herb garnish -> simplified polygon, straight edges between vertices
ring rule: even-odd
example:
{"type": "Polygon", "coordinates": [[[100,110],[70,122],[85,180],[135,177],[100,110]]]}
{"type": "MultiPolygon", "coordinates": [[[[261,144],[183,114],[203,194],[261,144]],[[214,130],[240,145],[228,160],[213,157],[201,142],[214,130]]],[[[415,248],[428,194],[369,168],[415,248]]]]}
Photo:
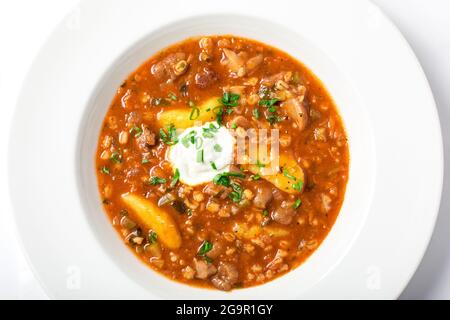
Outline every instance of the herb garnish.
{"type": "Polygon", "coordinates": [[[301,199],[297,199],[294,204],[293,207],[295,209],[299,208],[302,203],[301,199]]]}
{"type": "Polygon", "coordinates": [[[140,127],[134,126],[129,130],[130,135],[131,134],[136,138],[140,137],[142,135],[143,131],[140,127]]]}
{"type": "Polygon", "coordinates": [[[148,234],[148,242],[151,244],[153,244],[157,242],[158,237],[157,233],[152,230],[150,230],[148,234]]]}
{"type": "Polygon", "coordinates": [[[204,257],[206,254],[207,253],[212,250],[213,246],[213,244],[207,240],[205,240],[202,244],[198,251],[198,255],[204,257]]]}
{"type": "Polygon", "coordinates": [[[108,167],[104,166],[101,168],[101,172],[104,174],[105,174],[109,175],[110,173],[110,171],[108,167]]]}
{"type": "Polygon", "coordinates": [[[122,161],[122,157],[120,153],[118,152],[113,152],[110,157],[110,160],[115,163],[118,164],[120,164],[122,161]]]}
{"type": "Polygon", "coordinates": [[[163,184],[167,182],[168,181],[164,178],[162,178],[155,176],[153,176],[146,182],[150,185],[154,186],[158,184],[163,184]]]}
{"type": "Polygon", "coordinates": [[[159,134],[160,132],[160,138],[165,144],[170,145],[175,145],[178,141],[175,125],[171,124],[170,125],[167,129],[167,133],[161,128],[159,134]]]}
{"type": "Polygon", "coordinates": [[[180,176],[180,173],[178,168],[176,168],[170,185],[171,188],[175,187],[175,186],[179,180],[180,176]]]}

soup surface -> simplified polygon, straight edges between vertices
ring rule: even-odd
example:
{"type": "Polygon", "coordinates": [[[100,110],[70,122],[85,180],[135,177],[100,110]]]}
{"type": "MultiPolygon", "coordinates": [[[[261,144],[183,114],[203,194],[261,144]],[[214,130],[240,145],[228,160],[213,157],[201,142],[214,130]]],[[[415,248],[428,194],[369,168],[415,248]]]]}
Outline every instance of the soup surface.
{"type": "Polygon", "coordinates": [[[346,133],[334,103],[320,81],[304,66],[286,53],[259,42],[232,36],[210,36],[189,39],[158,52],[128,77],[119,88],[106,115],[100,134],[96,159],[99,188],[105,210],[126,244],[149,266],[168,277],[188,284],[225,290],[252,286],[269,281],[295,268],[314,252],[326,236],[336,219],[343,201],[349,171],[349,154],[346,133]]]}

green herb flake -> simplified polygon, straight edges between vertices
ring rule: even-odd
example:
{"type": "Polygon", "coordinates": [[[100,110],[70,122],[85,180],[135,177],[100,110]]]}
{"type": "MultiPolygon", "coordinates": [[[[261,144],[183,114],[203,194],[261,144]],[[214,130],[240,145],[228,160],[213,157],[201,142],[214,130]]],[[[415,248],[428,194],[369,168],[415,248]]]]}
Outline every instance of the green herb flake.
{"type": "Polygon", "coordinates": [[[180,173],[178,168],[176,168],[170,185],[171,188],[175,187],[175,186],[178,182],[180,177],[180,173]]]}
{"type": "Polygon", "coordinates": [[[303,181],[298,181],[298,182],[292,185],[292,187],[296,190],[301,191],[303,187],[304,183],[303,181]]]}
{"type": "Polygon", "coordinates": [[[294,204],[293,207],[294,209],[298,209],[302,203],[301,199],[297,199],[294,204]]]}
{"type": "Polygon", "coordinates": [[[163,184],[167,182],[168,181],[164,178],[162,178],[155,176],[153,176],[146,182],[150,185],[154,186],[158,184],[163,184]]]}
{"type": "Polygon", "coordinates": [[[152,104],[155,106],[166,106],[170,105],[170,103],[167,99],[163,98],[156,98],[152,100],[152,104]]]}
{"type": "Polygon", "coordinates": [[[148,234],[148,242],[151,244],[153,244],[157,242],[158,237],[157,233],[152,230],[150,230],[148,234]]]}
{"type": "Polygon", "coordinates": [[[271,99],[265,100],[260,100],[259,103],[259,105],[264,106],[269,108],[274,106],[274,105],[280,101],[279,99],[275,98],[271,99]]]}
{"type": "Polygon", "coordinates": [[[224,106],[231,107],[236,107],[240,98],[240,96],[241,95],[228,92],[225,92],[222,97],[220,101],[224,106]]]}
{"type": "Polygon", "coordinates": [[[110,161],[115,162],[113,163],[120,164],[122,161],[122,157],[120,153],[118,152],[113,152],[110,157],[110,161]]]}
{"type": "Polygon", "coordinates": [[[169,99],[171,99],[173,101],[177,101],[177,97],[174,93],[170,92],[168,95],[169,99]]]}
{"type": "Polygon", "coordinates": [[[200,109],[196,107],[193,107],[190,114],[189,118],[190,120],[194,120],[198,119],[198,118],[200,114],[200,109]]]}
{"type": "Polygon", "coordinates": [[[289,173],[288,169],[286,168],[284,168],[283,171],[283,175],[288,178],[295,181],[297,180],[296,177],[295,177],[289,173]]]}
{"type": "Polygon", "coordinates": [[[206,254],[207,253],[212,250],[213,246],[213,244],[207,240],[205,240],[200,247],[198,251],[198,255],[201,256],[205,256],[206,254]]]}
{"type": "Polygon", "coordinates": [[[231,127],[232,129],[236,129],[237,128],[237,124],[236,123],[232,123],[231,127]]]}
{"type": "Polygon", "coordinates": [[[204,150],[202,149],[197,151],[196,161],[199,163],[203,163],[204,161],[204,150]]]}
{"type": "Polygon", "coordinates": [[[253,109],[253,112],[252,112],[255,119],[258,120],[260,117],[260,112],[258,108],[253,109]]]}
{"type": "Polygon", "coordinates": [[[263,216],[267,217],[269,214],[268,210],[266,209],[264,209],[262,213],[263,216]]]}
{"type": "Polygon", "coordinates": [[[215,144],[213,148],[214,148],[214,151],[219,152],[221,152],[223,150],[221,146],[219,144],[215,144]]]}
{"type": "Polygon", "coordinates": [[[173,124],[169,124],[171,125],[167,128],[167,133],[161,128],[159,133],[161,141],[168,145],[175,145],[178,141],[176,130],[176,129],[173,124]]]}
{"type": "Polygon", "coordinates": [[[256,174],[252,176],[252,179],[255,180],[260,180],[261,178],[262,177],[258,174],[256,174]]]}
{"type": "Polygon", "coordinates": [[[148,164],[150,162],[149,159],[145,158],[143,158],[141,162],[143,164],[148,164]]]}
{"type": "Polygon", "coordinates": [[[189,148],[190,144],[195,144],[195,137],[197,133],[196,131],[190,131],[189,133],[182,138],[181,143],[182,143],[184,147],[189,148]]]}
{"type": "Polygon", "coordinates": [[[108,167],[104,166],[103,166],[100,171],[104,174],[110,175],[111,172],[110,171],[108,167]]]}
{"type": "Polygon", "coordinates": [[[135,137],[136,138],[140,137],[142,135],[143,131],[140,127],[134,126],[129,130],[129,133],[135,137]]]}
{"type": "Polygon", "coordinates": [[[234,202],[239,203],[242,199],[243,191],[241,186],[235,183],[231,183],[230,185],[233,190],[229,195],[229,198],[234,202]]]}
{"type": "Polygon", "coordinates": [[[212,160],[210,163],[210,164],[212,168],[212,169],[217,170],[217,166],[216,165],[212,160]]]}

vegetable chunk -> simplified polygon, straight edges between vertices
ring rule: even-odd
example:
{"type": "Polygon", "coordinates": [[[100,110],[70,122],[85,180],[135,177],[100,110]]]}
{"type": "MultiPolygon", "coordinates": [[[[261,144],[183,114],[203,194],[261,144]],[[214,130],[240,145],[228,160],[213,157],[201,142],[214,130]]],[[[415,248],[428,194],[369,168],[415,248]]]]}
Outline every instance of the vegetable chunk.
{"type": "Polygon", "coordinates": [[[281,190],[291,194],[297,194],[303,192],[304,181],[305,177],[302,169],[291,155],[285,154],[280,154],[279,159],[279,163],[277,173],[271,172],[271,164],[273,163],[268,163],[263,166],[260,164],[251,164],[248,168],[253,174],[257,174],[281,190]]]}
{"type": "Polygon", "coordinates": [[[122,199],[125,204],[132,209],[138,219],[143,226],[148,229],[152,229],[158,235],[158,239],[162,242],[163,245],[169,249],[178,249],[181,245],[181,237],[177,225],[169,213],[150,201],[136,195],[127,193],[122,195],[122,199]]]}
{"type": "Polygon", "coordinates": [[[160,126],[164,128],[172,124],[177,128],[181,128],[183,129],[194,126],[198,122],[208,122],[216,120],[216,116],[219,97],[213,97],[205,102],[199,106],[187,107],[183,109],[178,109],[166,110],[158,114],[157,119],[160,126]]]}

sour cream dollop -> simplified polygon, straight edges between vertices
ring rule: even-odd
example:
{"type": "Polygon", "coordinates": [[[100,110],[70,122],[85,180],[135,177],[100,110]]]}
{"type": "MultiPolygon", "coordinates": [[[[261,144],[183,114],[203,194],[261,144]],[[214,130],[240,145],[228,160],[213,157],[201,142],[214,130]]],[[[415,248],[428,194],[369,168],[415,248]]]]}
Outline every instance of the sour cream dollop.
{"type": "Polygon", "coordinates": [[[172,146],[168,152],[168,159],[172,164],[174,168],[179,170],[180,177],[180,181],[189,185],[196,185],[212,181],[217,174],[229,171],[233,158],[233,151],[235,140],[229,130],[215,122],[208,122],[201,126],[197,126],[188,128],[178,137],[178,143],[172,146]]]}

